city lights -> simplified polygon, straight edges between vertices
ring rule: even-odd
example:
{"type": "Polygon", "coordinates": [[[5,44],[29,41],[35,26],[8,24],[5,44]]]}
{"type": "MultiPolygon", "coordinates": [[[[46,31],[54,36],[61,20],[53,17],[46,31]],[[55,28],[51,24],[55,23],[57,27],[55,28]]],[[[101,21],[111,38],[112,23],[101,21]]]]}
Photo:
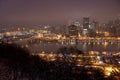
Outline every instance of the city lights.
{"type": "Polygon", "coordinates": [[[0,80],[120,80],[120,0],[0,0],[0,80]]]}

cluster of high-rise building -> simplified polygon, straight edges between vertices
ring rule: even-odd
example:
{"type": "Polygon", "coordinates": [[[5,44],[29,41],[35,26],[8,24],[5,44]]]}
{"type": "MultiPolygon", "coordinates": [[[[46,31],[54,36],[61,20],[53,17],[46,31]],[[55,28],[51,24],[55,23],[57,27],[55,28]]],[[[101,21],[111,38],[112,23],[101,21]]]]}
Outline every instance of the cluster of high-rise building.
{"type": "Polygon", "coordinates": [[[70,25],[68,27],[68,33],[69,37],[81,37],[79,36],[88,37],[88,36],[91,37],[95,37],[96,35],[96,31],[98,26],[99,26],[98,22],[94,21],[94,20],[91,22],[89,17],[83,17],[82,23],[81,23],[77,20],[70,25]]]}
{"type": "MultiPolygon", "coordinates": [[[[24,30],[29,30],[33,29],[38,30],[44,30],[49,31],[56,34],[60,34],[60,35],[73,38],[76,37],[120,37],[120,17],[116,18],[118,19],[112,20],[106,23],[102,23],[102,24],[98,22],[97,21],[92,19],[89,17],[83,17],[81,20],[69,21],[68,25],[47,25],[49,24],[45,25],[28,25],[24,28],[23,29],[20,25],[20,28],[16,28],[19,30],[21,27],[23,31],[24,30]]],[[[14,28],[7,29],[10,27],[4,25],[0,25],[1,28],[2,26],[2,29],[0,30],[0,34],[9,31],[17,30],[14,28]]],[[[17,26],[19,27],[19,25],[15,25],[17,26]]],[[[13,26],[12,24],[11,26],[13,26]]]]}
{"type": "Polygon", "coordinates": [[[119,37],[120,35],[120,17],[117,18],[117,19],[110,21],[106,24],[105,23],[105,27],[104,30],[110,33],[110,36],[114,37],[112,36],[117,37],[119,37]]]}
{"type": "Polygon", "coordinates": [[[83,17],[83,19],[81,23],[79,20],[77,20],[75,21],[68,26],[68,30],[67,35],[68,33],[69,37],[119,37],[120,35],[120,20],[119,16],[116,20],[110,21],[108,23],[98,24],[100,23],[95,20],[93,20],[91,21],[89,17],[83,17]]]}

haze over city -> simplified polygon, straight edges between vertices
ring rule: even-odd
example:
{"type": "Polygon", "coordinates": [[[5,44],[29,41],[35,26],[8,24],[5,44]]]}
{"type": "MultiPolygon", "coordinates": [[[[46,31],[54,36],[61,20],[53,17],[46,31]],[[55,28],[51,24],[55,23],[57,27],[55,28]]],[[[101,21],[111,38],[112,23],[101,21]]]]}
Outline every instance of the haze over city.
{"type": "Polygon", "coordinates": [[[120,0],[0,0],[0,80],[120,80],[120,0]]]}
{"type": "Polygon", "coordinates": [[[104,22],[115,19],[120,15],[120,0],[0,0],[0,23],[3,24],[33,24],[38,23],[36,24],[43,23],[48,24],[50,23],[55,24],[59,23],[66,24],[69,20],[73,20],[78,19],[81,21],[82,18],[85,17],[89,17],[98,21],[103,22],[104,22]]]}

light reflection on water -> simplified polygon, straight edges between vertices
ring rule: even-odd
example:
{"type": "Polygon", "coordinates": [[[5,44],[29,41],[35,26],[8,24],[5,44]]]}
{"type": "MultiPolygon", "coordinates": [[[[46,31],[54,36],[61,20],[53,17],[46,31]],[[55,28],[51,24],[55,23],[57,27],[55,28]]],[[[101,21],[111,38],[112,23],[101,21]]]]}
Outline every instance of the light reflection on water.
{"type": "MultiPolygon", "coordinates": [[[[95,51],[102,53],[103,52],[114,52],[112,53],[116,52],[120,52],[120,43],[110,43],[104,42],[106,43],[78,43],[75,45],[71,44],[76,47],[80,50],[84,52],[88,52],[95,51]]],[[[63,44],[56,42],[51,42],[47,43],[49,42],[44,43],[42,42],[43,43],[32,44],[28,46],[28,49],[31,51],[29,52],[36,53],[44,51],[47,53],[53,52],[56,53],[59,48],[65,46],[71,46],[68,44],[63,44]]],[[[24,45],[28,43],[23,42],[25,43],[20,43],[18,44],[24,45]]]]}

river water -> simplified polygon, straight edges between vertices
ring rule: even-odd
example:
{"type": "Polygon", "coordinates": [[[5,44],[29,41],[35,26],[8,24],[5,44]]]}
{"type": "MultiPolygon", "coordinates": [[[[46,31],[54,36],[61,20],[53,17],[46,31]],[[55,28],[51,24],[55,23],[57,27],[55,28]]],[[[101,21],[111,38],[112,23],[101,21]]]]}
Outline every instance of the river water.
{"type": "Polygon", "coordinates": [[[43,52],[43,51],[47,53],[52,53],[50,52],[56,53],[58,49],[64,46],[73,46],[84,52],[92,52],[90,51],[98,52],[102,52],[100,53],[104,52],[115,53],[120,52],[120,43],[83,43],[71,44],[67,44],[59,42],[42,42],[33,44],[29,44],[26,42],[22,42],[17,44],[20,44],[22,46],[26,46],[31,53],[38,53],[43,52]]]}

